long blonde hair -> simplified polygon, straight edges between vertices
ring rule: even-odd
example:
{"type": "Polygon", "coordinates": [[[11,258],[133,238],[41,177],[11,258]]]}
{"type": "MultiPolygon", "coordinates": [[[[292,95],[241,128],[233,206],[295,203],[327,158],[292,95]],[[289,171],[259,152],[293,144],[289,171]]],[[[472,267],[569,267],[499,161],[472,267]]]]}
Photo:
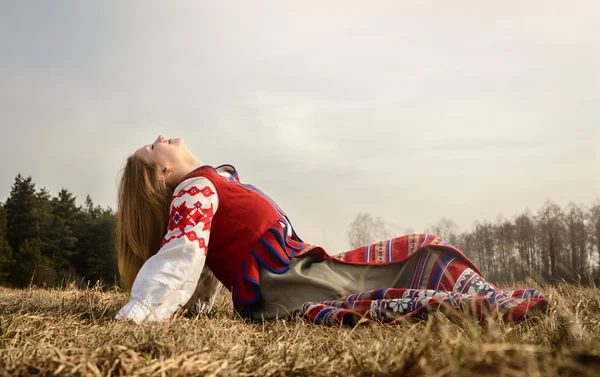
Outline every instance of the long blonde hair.
{"type": "MultiPolygon", "coordinates": [[[[130,291],[137,275],[144,263],[160,249],[163,237],[167,230],[173,188],[169,187],[164,180],[158,179],[158,172],[156,168],[133,154],[128,158],[119,187],[118,197],[117,230],[118,267],[120,275],[121,284],[126,290],[130,291]]],[[[202,273],[195,291],[185,308],[193,312],[204,312],[211,309],[222,286],[219,281],[209,269],[205,268],[202,273]]]]}
{"type": "Polygon", "coordinates": [[[170,202],[173,191],[164,181],[158,179],[157,169],[133,154],[127,160],[123,173],[118,193],[117,231],[118,267],[122,286],[129,291],[141,267],[150,257],[158,252],[167,229],[170,202]]]}

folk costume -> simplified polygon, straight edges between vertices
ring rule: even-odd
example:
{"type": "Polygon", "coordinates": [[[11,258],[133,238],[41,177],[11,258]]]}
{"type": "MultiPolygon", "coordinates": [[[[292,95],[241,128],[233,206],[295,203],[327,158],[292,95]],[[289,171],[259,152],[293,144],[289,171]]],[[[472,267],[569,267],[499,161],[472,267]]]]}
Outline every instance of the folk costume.
{"type": "Polygon", "coordinates": [[[459,250],[440,238],[426,234],[412,234],[330,256],[321,247],[305,243],[299,238],[283,210],[269,197],[254,186],[242,183],[235,168],[229,164],[217,168],[203,166],[188,174],[175,190],[172,199],[168,229],[159,252],[146,261],[138,273],[132,288],[131,299],[117,314],[117,318],[130,318],[137,322],[169,319],[181,306],[198,311],[210,310],[220,286],[214,287],[210,296],[199,297],[196,291],[200,280],[210,271],[231,293],[234,309],[244,316],[256,319],[269,319],[297,313],[314,324],[333,325],[368,320],[392,324],[402,319],[425,316],[429,309],[439,307],[447,312],[472,315],[479,319],[493,313],[511,321],[519,320],[531,309],[544,309],[549,301],[534,290],[502,291],[484,279],[478,268],[459,250]]]}

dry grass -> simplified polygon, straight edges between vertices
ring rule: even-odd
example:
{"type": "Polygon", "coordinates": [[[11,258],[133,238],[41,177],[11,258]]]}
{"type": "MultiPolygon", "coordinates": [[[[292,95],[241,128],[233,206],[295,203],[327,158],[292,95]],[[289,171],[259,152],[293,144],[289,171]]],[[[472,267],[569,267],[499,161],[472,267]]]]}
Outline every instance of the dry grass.
{"type": "Polygon", "coordinates": [[[225,294],[220,298],[212,315],[189,318],[179,317],[167,323],[137,326],[131,323],[113,321],[113,316],[127,300],[126,295],[117,291],[83,290],[15,290],[0,288],[0,376],[326,376],[493,376],[598,376],[600,369],[600,289],[560,285],[544,290],[562,297],[556,312],[512,326],[494,320],[482,325],[451,322],[438,314],[430,316],[429,320],[411,324],[407,323],[393,327],[367,326],[352,328],[327,328],[314,326],[295,318],[265,323],[249,323],[235,316],[225,294]]]}

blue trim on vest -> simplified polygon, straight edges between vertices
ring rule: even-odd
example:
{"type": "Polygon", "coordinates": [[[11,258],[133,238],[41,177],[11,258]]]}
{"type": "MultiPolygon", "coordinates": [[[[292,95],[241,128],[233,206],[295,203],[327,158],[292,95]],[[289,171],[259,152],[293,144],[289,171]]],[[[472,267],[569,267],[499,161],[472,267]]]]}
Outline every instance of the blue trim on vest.
{"type": "Polygon", "coordinates": [[[233,165],[229,164],[222,164],[215,168],[213,168],[215,171],[220,168],[225,167],[230,167],[233,171],[229,180],[235,183],[243,186],[253,191],[261,196],[267,200],[279,214],[281,216],[289,223],[292,229],[292,237],[300,242],[303,242],[297,234],[289,218],[280,206],[269,196],[257,187],[251,184],[247,184],[239,182],[236,178],[238,178],[238,174],[237,170],[233,165]]]}
{"type": "MultiPolygon", "coordinates": [[[[292,229],[292,238],[293,238],[299,241],[299,242],[303,242],[303,240],[298,236],[292,223],[287,216],[286,214],[285,216],[284,216],[287,221],[290,225],[292,229]]],[[[287,232],[286,233],[287,235],[287,232]]]]}
{"type": "Polygon", "coordinates": [[[238,181],[239,177],[237,169],[233,165],[229,164],[223,164],[216,167],[209,165],[204,165],[199,167],[195,169],[184,177],[183,180],[187,179],[188,176],[197,171],[203,168],[209,168],[218,174],[217,168],[218,169],[225,167],[232,168],[233,172],[229,178],[225,178],[234,183],[241,185],[253,191],[261,196],[267,200],[279,214],[281,216],[289,223],[292,229],[292,238],[300,242],[303,242],[296,232],[294,227],[292,223],[289,218],[277,203],[260,189],[250,184],[244,184],[238,181]]]}
{"type": "Polygon", "coordinates": [[[238,173],[236,168],[233,165],[229,164],[224,164],[220,165],[215,168],[214,167],[215,171],[223,167],[228,167],[232,168],[233,172],[231,175],[232,178],[234,178],[238,177],[238,173]]]}
{"type": "MultiPolygon", "coordinates": [[[[303,250],[304,250],[305,246],[304,247],[304,243],[300,242],[300,244],[303,245],[298,248],[295,248],[287,243],[287,240],[286,243],[287,247],[288,247],[296,252],[303,250]]],[[[294,253],[294,257],[295,255],[297,253],[294,253]]]]}
{"type": "Polygon", "coordinates": [[[287,267],[283,270],[279,270],[275,269],[270,266],[259,257],[254,250],[251,250],[251,253],[256,259],[259,263],[261,265],[271,272],[277,274],[281,274],[286,273],[288,269],[287,268],[289,266],[289,262],[283,261],[283,262],[286,266],[287,267]]]}
{"type": "MultiPolygon", "coordinates": [[[[303,242],[297,235],[293,227],[289,221],[289,218],[288,221],[289,222],[292,229],[292,239],[294,239],[301,244],[299,248],[295,248],[288,243],[288,239],[287,234],[288,232],[287,225],[284,225],[285,231],[286,232],[284,232],[286,236],[284,240],[286,246],[295,251],[296,252],[303,250],[305,246],[303,242]]],[[[297,253],[294,253],[294,257],[295,255],[297,253]]]]}
{"type": "MultiPolygon", "coordinates": [[[[260,291],[259,286],[255,285],[254,284],[255,294],[253,299],[249,301],[245,301],[238,295],[237,299],[242,303],[242,304],[251,306],[252,305],[256,303],[260,298],[260,291]]],[[[234,286],[237,292],[238,288],[237,276],[234,275],[234,286]]]]}
{"type": "Polygon", "coordinates": [[[260,284],[260,282],[250,278],[247,274],[246,272],[247,270],[246,266],[246,262],[242,262],[242,267],[244,279],[245,280],[254,284],[257,286],[261,285],[260,284]]]}
{"type": "Polygon", "coordinates": [[[182,181],[186,180],[188,177],[189,176],[201,169],[205,168],[209,168],[213,170],[218,174],[218,173],[215,168],[209,165],[203,165],[195,169],[190,172],[185,176],[183,177],[182,181]]]}
{"type": "Polygon", "coordinates": [[[256,187],[250,184],[238,183],[240,182],[235,181],[234,182],[239,184],[247,188],[256,193],[262,197],[270,203],[271,205],[280,216],[287,219],[287,217],[285,213],[278,205],[275,201],[262,191],[256,187]]]}
{"type": "MultiPolygon", "coordinates": [[[[275,250],[271,244],[262,238],[260,238],[259,241],[270,251],[283,263],[286,265],[288,265],[291,263],[290,262],[283,259],[279,253],[275,250]]],[[[260,261],[266,264],[266,263],[260,260],[256,254],[254,254],[258,259],[260,261]]],[[[285,248],[284,251],[285,253],[285,248]]]]}
{"type": "MultiPolygon", "coordinates": [[[[267,231],[271,232],[274,236],[278,245],[289,259],[284,259],[281,253],[277,251],[273,245],[261,237],[259,240],[266,250],[274,255],[284,266],[280,270],[276,269],[263,260],[254,249],[250,250],[250,254],[255,258],[259,266],[263,267],[272,273],[280,275],[285,273],[289,270],[290,260],[295,257],[297,251],[304,250],[305,246],[302,242],[300,248],[295,248],[289,245],[287,231],[287,227],[283,221],[279,223],[283,228],[284,234],[278,228],[269,228],[267,231]],[[287,250],[289,246],[290,251],[287,250]]],[[[235,310],[244,316],[251,316],[252,310],[248,312],[242,310],[236,305],[236,301],[244,305],[251,307],[260,300],[261,295],[260,290],[260,282],[248,277],[246,261],[242,262],[242,275],[243,280],[252,284],[254,291],[254,299],[247,301],[243,300],[239,294],[238,276],[234,275],[233,284],[233,290],[236,296],[233,302],[235,310]]]]}
{"type": "Polygon", "coordinates": [[[275,237],[281,246],[285,253],[289,258],[293,258],[296,256],[296,252],[297,250],[290,246],[288,244],[284,237],[279,230],[272,228],[271,228],[267,231],[269,231],[275,235],[275,237]],[[291,254],[287,251],[288,247],[292,250],[291,254]]]}

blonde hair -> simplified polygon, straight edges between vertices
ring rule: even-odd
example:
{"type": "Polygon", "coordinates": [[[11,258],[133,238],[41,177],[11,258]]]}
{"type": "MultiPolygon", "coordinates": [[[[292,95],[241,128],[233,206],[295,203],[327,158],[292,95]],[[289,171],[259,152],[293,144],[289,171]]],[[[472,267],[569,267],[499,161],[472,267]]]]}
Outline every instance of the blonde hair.
{"type": "Polygon", "coordinates": [[[122,286],[129,291],[142,265],[152,256],[158,252],[167,229],[170,202],[173,190],[167,186],[164,180],[158,179],[156,167],[152,166],[133,154],[127,160],[123,173],[118,193],[117,232],[118,267],[122,286]]]}
{"type": "MultiPolygon", "coordinates": [[[[128,157],[123,173],[118,193],[117,233],[118,267],[120,275],[121,284],[126,290],[130,291],[137,275],[142,266],[148,259],[159,251],[163,238],[166,233],[169,219],[170,205],[173,189],[168,186],[164,180],[158,179],[158,170],[135,155],[128,157]]],[[[195,291],[185,308],[193,312],[203,312],[211,309],[222,285],[209,269],[205,268],[202,273],[195,291]]]]}

